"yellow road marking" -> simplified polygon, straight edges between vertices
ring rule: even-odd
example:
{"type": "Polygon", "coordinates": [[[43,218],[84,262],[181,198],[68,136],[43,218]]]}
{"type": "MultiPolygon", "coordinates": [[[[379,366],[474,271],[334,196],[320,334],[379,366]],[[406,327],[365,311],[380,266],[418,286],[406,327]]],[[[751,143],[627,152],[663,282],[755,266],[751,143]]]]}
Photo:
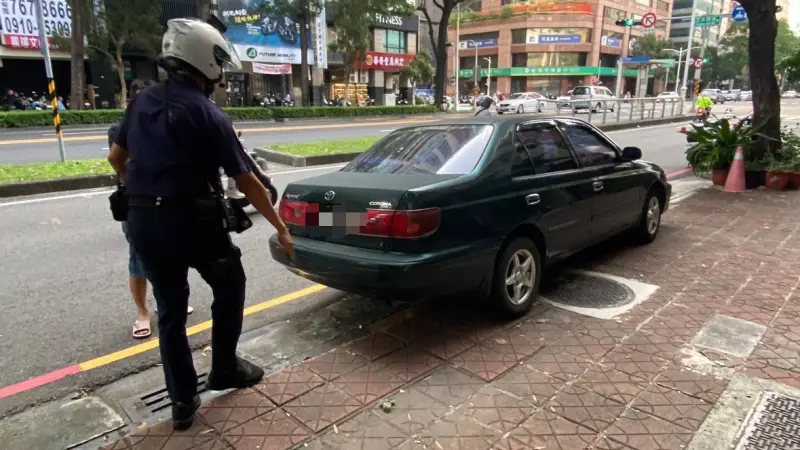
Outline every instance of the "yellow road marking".
{"type": "MultiPolygon", "coordinates": [[[[147,341],[79,364],[82,371],[86,371],[111,364],[151,350],[157,348],[159,344],[159,340],[155,338],[147,341]]],[[[326,287],[322,285],[314,285],[307,288],[297,291],[254,305],[248,307],[244,309],[244,317],[255,313],[279,306],[324,290],[326,287]]],[[[191,336],[207,330],[211,329],[213,321],[209,320],[187,328],[187,336],[191,336]]]]}
{"type": "MultiPolygon", "coordinates": [[[[434,122],[441,119],[417,119],[413,120],[406,120],[387,122],[368,122],[333,124],[305,125],[279,127],[250,128],[241,130],[243,134],[257,132],[276,132],[302,130],[312,130],[342,128],[362,127],[367,125],[372,126],[377,126],[418,123],[434,122]]],[[[43,143],[53,143],[57,142],[57,138],[36,138],[34,139],[21,139],[0,141],[0,145],[13,145],[43,143]]],[[[65,142],[76,142],[87,141],[108,140],[107,133],[100,135],[74,136],[66,136],[61,139],[65,142]]]]}

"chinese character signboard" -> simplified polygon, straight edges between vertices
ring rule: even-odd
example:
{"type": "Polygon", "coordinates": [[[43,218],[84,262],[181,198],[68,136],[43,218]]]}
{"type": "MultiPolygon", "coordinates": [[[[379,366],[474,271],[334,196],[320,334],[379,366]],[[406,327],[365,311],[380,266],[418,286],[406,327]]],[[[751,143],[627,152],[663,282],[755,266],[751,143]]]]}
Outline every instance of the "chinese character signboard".
{"type": "MultiPolygon", "coordinates": [[[[260,11],[261,2],[257,0],[219,0],[219,10],[222,21],[228,28],[225,34],[235,48],[241,60],[255,62],[300,64],[301,60],[300,39],[297,23],[290,17],[278,17],[265,14],[260,11]]],[[[309,64],[319,64],[326,65],[326,61],[320,55],[319,48],[327,49],[327,33],[326,29],[313,39],[309,30],[308,43],[315,42],[317,46],[308,50],[308,58],[309,64]]],[[[319,26],[320,18],[316,17],[315,24],[319,26]]],[[[324,11],[319,14],[324,22],[324,11]]]]}
{"type": "MultiPolygon", "coordinates": [[[[27,0],[0,0],[0,20],[3,45],[10,48],[27,49],[37,49],[41,47],[39,31],[36,18],[35,2],[27,0]]],[[[45,33],[49,38],[55,35],[67,37],[71,36],[71,24],[72,10],[65,0],[41,0],[42,10],[44,21],[45,33]]],[[[50,48],[54,48],[51,42],[49,44],[50,48]]]]}
{"type": "Polygon", "coordinates": [[[270,64],[253,62],[252,65],[253,73],[261,74],[274,75],[283,75],[292,73],[292,69],[291,64],[270,64]]]}
{"type": "Polygon", "coordinates": [[[622,39],[618,37],[613,37],[603,35],[605,36],[601,36],[601,45],[616,48],[621,48],[622,44],[622,39]]]}
{"type": "Polygon", "coordinates": [[[695,17],[695,25],[699,27],[706,27],[717,26],[721,24],[721,15],[704,15],[706,16],[695,17]]]}
{"type": "Polygon", "coordinates": [[[582,36],[578,35],[529,35],[527,44],[578,44],[582,43],[582,36]]]}
{"type": "MultiPolygon", "coordinates": [[[[615,76],[617,72],[616,68],[604,67],[564,66],[560,67],[548,66],[543,67],[523,67],[501,68],[491,68],[491,77],[504,76],[556,76],[560,75],[575,76],[584,76],[588,75],[601,76],[615,76]]],[[[464,78],[472,78],[474,72],[470,69],[459,70],[459,77],[464,78]]],[[[637,70],[626,70],[623,76],[636,76],[637,70]]],[[[485,68],[481,70],[481,77],[485,77],[489,74],[485,68]]]]}
{"type": "Polygon", "coordinates": [[[474,40],[466,38],[462,38],[459,43],[459,50],[469,49],[482,48],[497,47],[498,43],[496,38],[491,38],[474,40]]]}
{"type": "Polygon", "coordinates": [[[364,69],[375,69],[387,71],[400,71],[406,67],[414,57],[414,55],[406,54],[396,54],[376,52],[368,52],[365,60],[361,66],[364,69]]]}

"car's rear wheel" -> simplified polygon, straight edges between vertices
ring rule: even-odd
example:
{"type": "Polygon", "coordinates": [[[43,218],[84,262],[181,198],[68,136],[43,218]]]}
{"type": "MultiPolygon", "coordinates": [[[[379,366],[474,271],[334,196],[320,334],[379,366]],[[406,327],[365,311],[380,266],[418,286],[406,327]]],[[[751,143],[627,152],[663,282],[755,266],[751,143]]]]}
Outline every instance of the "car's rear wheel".
{"type": "Polygon", "coordinates": [[[523,105],[519,105],[517,109],[517,113],[519,114],[523,114],[524,113],[524,109],[523,105]]]}
{"type": "Polygon", "coordinates": [[[507,245],[498,259],[494,270],[492,298],[502,313],[514,316],[522,315],[528,311],[536,300],[538,293],[541,277],[541,260],[536,244],[526,237],[517,237],[507,245]]]}
{"type": "Polygon", "coordinates": [[[644,244],[649,244],[655,240],[660,229],[661,217],[663,207],[663,203],[658,194],[657,189],[650,189],[645,199],[640,218],[633,230],[639,243],[644,244]]]}

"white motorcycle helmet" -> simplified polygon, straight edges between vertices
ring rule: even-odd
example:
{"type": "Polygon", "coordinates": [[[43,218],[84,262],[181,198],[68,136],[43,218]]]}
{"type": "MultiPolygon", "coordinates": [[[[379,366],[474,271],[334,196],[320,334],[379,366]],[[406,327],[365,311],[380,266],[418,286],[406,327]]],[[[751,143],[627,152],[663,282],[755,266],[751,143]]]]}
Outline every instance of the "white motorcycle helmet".
{"type": "Polygon", "coordinates": [[[218,83],[223,79],[225,70],[241,70],[242,64],[233,46],[223,35],[220,31],[208,23],[192,18],[170,19],[167,24],[167,29],[162,39],[162,52],[161,57],[164,62],[176,68],[192,68],[212,83],[218,83]]]}

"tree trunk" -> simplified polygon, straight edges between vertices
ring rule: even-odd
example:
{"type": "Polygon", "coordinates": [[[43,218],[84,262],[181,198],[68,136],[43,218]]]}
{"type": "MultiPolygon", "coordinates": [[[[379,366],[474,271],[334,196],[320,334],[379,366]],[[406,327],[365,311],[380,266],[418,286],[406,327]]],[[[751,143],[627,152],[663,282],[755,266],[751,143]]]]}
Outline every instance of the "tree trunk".
{"type": "Polygon", "coordinates": [[[125,77],[125,73],[124,62],[122,56],[122,49],[123,43],[119,43],[117,46],[116,55],[116,60],[118,75],[120,83],[120,101],[123,106],[126,105],[127,95],[127,89],[125,77]]]}
{"type": "Polygon", "coordinates": [[[80,2],[76,1],[72,3],[80,7],[72,7],[71,29],[72,29],[70,48],[71,58],[71,75],[70,98],[70,109],[80,110],[84,109],[85,71],[85,48],[83,38],[84,34],[81,13],[80,2]]]}
{"type": "Polygon", "coordinates": [[[308,79],[309,72],[308,59],[308,33],[307,29],[308,19],[308,6],[306,5],[301,11],[299,23],[300,33],[301,55],[301,89],[302,93],[301,98],[302,102],[302,106],[306,107],[310,106],[309,80],[308,79]]]}
{"type": "Polygon", "coordinates": [[[436,59],[435,88],[435,103],[440,110],[443,107],[445,90],[447,85],[447,58],[448,27],[449,21],[452,11],[452,5],[445,0],[444,7],[439,23],[435,59],[436,59]]]}
{"type": "Polygon", "coordinates": [[[767,152],[780,147],[780,94],[775,73],[775,41],[777,36],[778,24],[776,16],[776,0],[740,0],[740,4],[744,7],[747,13],[749,22],[749,33],[748,44],[750,87],[753,93],[754,124],[759,124],[768,119],[767,125],[760,132],[768,138],[755,140],[753,145],[751,159],[760,159],[767,152]]]}

